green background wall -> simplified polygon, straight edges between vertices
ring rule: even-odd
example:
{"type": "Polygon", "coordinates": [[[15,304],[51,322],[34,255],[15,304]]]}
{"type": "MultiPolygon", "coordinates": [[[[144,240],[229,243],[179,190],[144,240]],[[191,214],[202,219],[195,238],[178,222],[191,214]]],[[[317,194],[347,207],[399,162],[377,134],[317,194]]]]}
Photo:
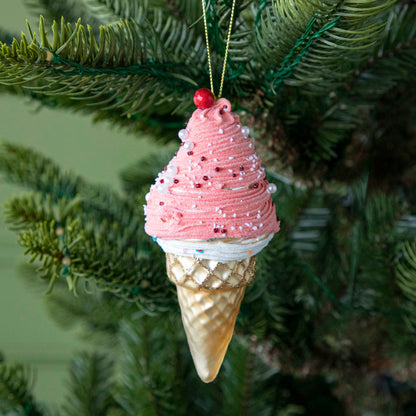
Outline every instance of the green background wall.
{"type": "MultiPolygon", "coordinates": [[[[68,112],[45,110],[37,111],[37,105],[25,99],[0,94],[0,139],[31,146],[52,158],[65,168],[84,176],[95,183],[109,183],[116,188],[119,187],[117,175],[121,168],[136,160],[136,156],[155,149],[147,140],[137,138],[114,129],[107,123],[93,124],[88,117],[68,112]]],[[[68,375],[67,369],[70,358],[73,353],[87,346],[77,338],[77,331],[63,331],[55,325],[48,315],[43,303],[44,293],[28,285],[19,276],[18,266],[25,262],[23,251],[16,243],[16,235],[7,230],[0,216],[0,350],[5,354],[7,361],[18,361],[29,364],[36,370],[37,378],[35,390],[38,399],[54,403],[61,403],[65,392],[65,381],[68,375]]],[[[0,25],[17,34],[26,31],[25,19],[29,17],[34,29],[37,29],[37,19],[29,14],[19,0],[2,0],[2,12],[0,16],[0,25]]],[[[24,190],[6,184],[0,176],[0,205],[9,197],[24,190]]]]}

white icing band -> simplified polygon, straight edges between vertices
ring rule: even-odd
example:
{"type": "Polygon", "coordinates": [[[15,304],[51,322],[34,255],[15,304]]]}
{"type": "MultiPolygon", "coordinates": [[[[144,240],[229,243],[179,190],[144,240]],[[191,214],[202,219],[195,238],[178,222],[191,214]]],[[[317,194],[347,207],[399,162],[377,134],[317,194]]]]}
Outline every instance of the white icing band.
{"type": "Polygon", "coordinates": [[[216,260],[219,262],[224,263],[235,260],[240,261],[255,255],[268,245],[274,234],[272,233],[255,238],[247,239],[242,238],[238,239],[230,239],[226,242],[222,239],[214,239],[210,241],[204,240],[166,240],[158,238],[156,240],[165,253],[171,253],[176,255],[192,257],[201,259],[216,260]]]}

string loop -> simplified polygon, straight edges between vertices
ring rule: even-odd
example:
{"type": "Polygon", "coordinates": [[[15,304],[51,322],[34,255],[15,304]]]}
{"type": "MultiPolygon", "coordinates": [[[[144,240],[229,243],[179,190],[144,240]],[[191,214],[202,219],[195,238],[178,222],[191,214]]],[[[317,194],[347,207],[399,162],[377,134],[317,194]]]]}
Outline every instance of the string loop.
{"type": "Polygon", "coordinates": [[[226,68],[227,61],[232,28],[233,24],[235,8],[236,0],[233,0],[231,11],[230,20],[228,30],[225,53],[221,77],[219,93],[217,97],[214,91],[213,76],[210,51],[209,44],[209,40],[207,20],[207,16],[206,9],[205,0],[201,0],[202,2],[203,19],[204,23],[205,36],[207,52],[208,66],[209,67],[210,85],[211,92],[212,92],[216,98],[221,98],[225,76],[226,68]]]}

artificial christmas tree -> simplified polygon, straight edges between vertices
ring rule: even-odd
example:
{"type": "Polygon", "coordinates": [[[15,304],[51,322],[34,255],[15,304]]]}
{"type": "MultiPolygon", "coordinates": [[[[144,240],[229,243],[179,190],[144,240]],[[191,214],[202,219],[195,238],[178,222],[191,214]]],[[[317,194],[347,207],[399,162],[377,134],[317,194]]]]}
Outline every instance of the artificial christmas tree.
{"type": "MultiPolygon", "coordinates": [[[[6,221],[19,233],[19,241],[51,287],[54,316],[81,316],[91,334],[100,335],[103,354],[80,356],[73,364],[70,398],[60,412],[64,415],[209,414],[333,415],[338,414],[415,414],[414,353],[416,310],[416,253],[415,130],[416,4],[411,1],[236,1],[223,93],[248,127],[271,181],[277,183],[278,215],[284,219],[281,231],[257,257],[257,278],[248,286],[236,325],[236,332],[218,379],[208,386],[198,381],[193,371],[171,283],[165,277],[163,255],[144,232],[141,208],[150,183],[172,157],[171,147],[162,144],[174,140],[193,109],[192,96],[197,89],[209,85],[202,6],[195,1],[74,0],[70,2],[41,0],[27,2],[42,13],[38,35],[30,26],[19,42],[5,35],[0,54],[0,88],[3,93],[25,96],[41,105],[87,112],[98,121],[104,119],[139,136],[144,131],[160,142],[160,151],[150,160],[142,160],[123,171],[124,196],[63,171],[55,163],[33,150],[5,142],[0,151],[0,167],[3,177],[36,192],[13,198],[6,206],[6,221]],[[74,297],[64,286],[80,293],[74,297]]],[[[16,414],[48,414],[32,395],[24,373],[18,365],[0,364],[0,406],[16,414]]],[[[214,90],[218,89],[232,6],[228,0],[206,2],[207,33],[210,41],[214,90]]]]}

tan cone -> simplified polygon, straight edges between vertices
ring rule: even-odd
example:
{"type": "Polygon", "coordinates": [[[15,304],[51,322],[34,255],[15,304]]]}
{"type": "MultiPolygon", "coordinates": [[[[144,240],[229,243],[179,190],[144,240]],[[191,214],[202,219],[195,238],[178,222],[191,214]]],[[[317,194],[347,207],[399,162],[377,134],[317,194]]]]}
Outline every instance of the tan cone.
{"type": "Polygon", "coordinates": [[[198,259],[166,253],[167,271],[170,280],[177,285],[178,300],[180,304],[182,319],[192,357],[198,374],[202,381],[207,382],[213,381],[217,375],[232,337],[236,320],[245,291],[246,286],[255,278],[255,256],[243,260],[223,263],[213,260],[198,259]]]}

